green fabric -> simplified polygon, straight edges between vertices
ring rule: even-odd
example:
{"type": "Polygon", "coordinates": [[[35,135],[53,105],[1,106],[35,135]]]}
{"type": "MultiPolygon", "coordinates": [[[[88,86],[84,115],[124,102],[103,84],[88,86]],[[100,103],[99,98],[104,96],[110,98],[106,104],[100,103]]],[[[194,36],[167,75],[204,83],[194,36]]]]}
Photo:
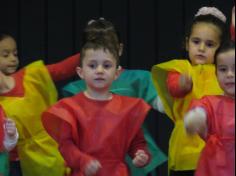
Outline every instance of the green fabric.
{"type": "MultiPolygon", "coordinates": [[[[151,75],[150,72],[142,70],[124,70],[121,74],[118,79],[114,81],[111,87],[110,91],[116,94],[125,96],[136,97],[144,99],[147,103],[151,105],[153,101],[157,96],[157,94],[151,79],[151,75]]],[[[152,138],[147,129],[143,124],[143,129],[145,138],[150,152],[152,156],[152,161],[146,167],[142,168],[137,168],[133,166],[131,158],[127,157],[126,159],[131,170],[132,176],[146,176],[149,172],[152,176],[156,176],[155,172],[151,172],[158,166],[165,162],[167,159],[166,155],[160,150],[152,138]]],[[[76,94],[85,90],[86,88],[85,82],[82,80],[77,80],[79,81],[72,82],[66,85],[62,90],[63,96],[67,97],[72,96],[76,94]]]]}
{"type": "Polygon", "coordinates": [[[1,152],[0,155],[0,174],[2,174],[4,176],[8,176],[9,174],[9,162],[8,153],[4,152],[1,152]]]}

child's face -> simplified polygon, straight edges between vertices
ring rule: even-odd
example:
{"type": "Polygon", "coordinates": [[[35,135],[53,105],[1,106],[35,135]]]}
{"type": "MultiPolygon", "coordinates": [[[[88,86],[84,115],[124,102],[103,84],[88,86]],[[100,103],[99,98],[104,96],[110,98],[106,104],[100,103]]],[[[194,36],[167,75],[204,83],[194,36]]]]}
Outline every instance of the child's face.
{"type": "Polygon", "coordinates": [[[17,48],[16,43],[14,39],[10,37],[7,37],[0,41],[0,71],[1,71],[6,75],[8,75],[14,73],[17,69],[19,64],[19,60],[17,54],[17,48]]]}
{"type": "Polygon", "coordinates": [[[77,68],[77,72],[81,78],[85,80],[87,86],[90,90],[103,91],[108,91],[113,81],[119,76],[119,72],[117,68],[117,62],[113,55],[107,50],[99,49],[95,50],[91,49],[87,49],[84,56],[82,66],[77,68]]]}
{"type": "Polygon", "coordinates": [[[220,85],[223,90],[224,90],[225,94],[226,95],[234,98],[235,96],[235,50],[230,50],[219,54],[217,58],[217,77],[220,85]]]}
{"type": "Polygon", "coordinates": [[[189,53],[189,57],[192,64],[192,65],[205,64],[212,64],[214,61],[214,56],[216,51],[220,45],[220,36],[221,32],[220,31],[215,25],[207,23],[198,23],[193,26],[192,32],[189,39],[187,39],[186,44],[186,48],[189,53]]]}

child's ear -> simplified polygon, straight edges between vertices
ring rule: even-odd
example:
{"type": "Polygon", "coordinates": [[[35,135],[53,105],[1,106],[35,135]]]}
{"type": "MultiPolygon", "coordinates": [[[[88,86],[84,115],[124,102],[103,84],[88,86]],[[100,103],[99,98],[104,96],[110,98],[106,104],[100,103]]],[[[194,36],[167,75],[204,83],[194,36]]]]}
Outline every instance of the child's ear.
{"type": "Polygon", "coordinates": [[[78,75],[81,79],[84,79],[83,71],[81,67],[76,67],[76,71],[78,75]]]}
{"type": "Polygon", "coordinates": [[[123,70],[124,69],[120,66],[118,66],[117,70],[116,68],[115,80],[118,78],[123,70]]]}
{"type": "Polygon", "coordinates": [[[187,36],[185,39],[185,47],[186,51],[189,51],[189,38],[187,36]]]}

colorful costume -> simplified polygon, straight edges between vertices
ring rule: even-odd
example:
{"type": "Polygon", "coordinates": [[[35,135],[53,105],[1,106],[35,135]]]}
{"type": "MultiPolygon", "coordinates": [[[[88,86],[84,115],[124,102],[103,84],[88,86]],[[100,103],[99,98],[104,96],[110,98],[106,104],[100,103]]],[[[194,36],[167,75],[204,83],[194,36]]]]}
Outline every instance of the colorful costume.
{"type": "Polygon", "coordinates": [[[5,116],[5,115],[2,108],[1,107],[0,105],[0,175],[7,176],[8,176],[9,170],[9,160],[7,152],[2,151],[4,150],[3,144],[4,136],[4,131],[3,127],[5,116]]]}
{"type": "Polygon", "coordinates": [[[207,124],[208,128],[207,132],[206,145],[202,152],[195,175],[198,176],[235,176],[235,99],[230,98],[225,96],[207,96],[202,99],[193,102],[190,109],[197,107],[202,107],[206,111],[207,117],[207,124]]]}
{"type": "MultiPolygon", "coordinates": [[[[152,82],[150,72],[142,70],[125,70],[121,74],[118,79],[114,81],[111,87],[110,91],[113,93],[125,96],[136,97],[141,98],[151,105],[157,96],[157,94],[152,82]]],[[[144,176],[151,172],[158,166],[162,164],[162,163],[166,161],[166,157],[162,151],[158,148],[148,131],[144,123],[143,129],[145,138],[147,142],[149,150],[152,156],[152,160],[149,165],[143,168],[138,168],[134,167],[132,163],[130,158],[127,158],[130,169],[133,176],[144,176]]],[[[70,83],[63,88],[62,92],[65,97],[69,97],[85,90],[86,88],[85,82],[82,80],[81,80],[70,83]]],[[[152,176],[156,175],[153,171],[152,175],[152,176]]]]}
{"type": "Polygon", "coordinates": [[[86,164],[93,159],[97,159],[101,163],[102,167],[96,175],[99,176],[106,176],[110,175],[117,176],[128,176],[129,174],[128,168],[124,162],[125,154],[129,153],[133,158],[138,149],[146,150],[146,144],[142,132],[140,136],[140,128],[150,108],[143,100],[134,98],[120,96],[114,94],[111,100],[98,101],[87,98],[82,92],[72,97],[63,99],[62,99],[43,114],[43,123],[48,132],[59,144],[59,149],[64,157],[68,165],[72,170],[72,176],[83,176],[84,169],[86,164]]]}
{"type": "Polygon", "coordinates": [[[193,66],[186,60],[175,60],[153,66],[152,71],[153,81],[156,88],[162,101],[164,107],[167,114],[175,124],[175,127],[172,133],[169,144],[169,169],[176,171],[193,170],[196,168],[199,156],[201,151],[205,144],[203,140],[197,135],[191,137],[187,135],[184,127],[183,118],[189,107],[189,105],[192,99],[197,99],[201,98],[205,95],[217,95],[223,93],[218,84],[217,79],[215,75],[215,69],[214,65],[199,65],[193,66]],[[167,77],[169,72],[188,73],[192,78],[193,84],[192,91],[187,94],[181,98],[175,98],[170,95],[168,91],[167,81],[167,77]]]}
{"type": "Polygon", "coordinates": [[[47,69],[41,61],[33,63],[26,67],[18,73],[23,75],[22,79],[24,92],[23,91],[23,96],[16,96],[8,95],[0,96],[0,104],[3,106],[7,116],[12,118],[16,123],[17,128],[20,135],[17,147],[21,163],[22,171],[24,176],[63,176],[65,168],[63,159],[58,151],[56,142],[49,136],[43,127],[41,121],[41,113],[45,110],[51,105],[56,102],[57,98],[57,92],[53,82],[49,74],[47,69]]]}

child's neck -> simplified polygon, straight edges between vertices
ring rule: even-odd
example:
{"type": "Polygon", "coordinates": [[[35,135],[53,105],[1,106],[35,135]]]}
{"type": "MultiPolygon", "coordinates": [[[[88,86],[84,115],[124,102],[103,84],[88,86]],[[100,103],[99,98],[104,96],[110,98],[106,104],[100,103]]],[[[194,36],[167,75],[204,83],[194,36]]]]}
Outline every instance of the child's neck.
{"type": "Polygon", "coordinates": [[[109,100],[112,99],[112,93],[110,93],[110,92],[106,90],[107,91],[103,90],[105,91],[97,91],[89,89],[88,89],[84,92],[85,96],[86,96],[91,99],[97,100],[101,100],[101,101],[105,100],[109,100]]]}
{"type": "Polygon", "coordinates": [[[8,76],[2,73],[0,73],[0,92],[1,94],[9,92],[13,89],[15,85],[15,81],[13,77],[12,76],[8,76]]]}
{"type": "Polygon", "coordinates": [[[235,99],[235,95],[231,95],[224,93],[224,96],[229,97],[227,98],[235,99]]]}

